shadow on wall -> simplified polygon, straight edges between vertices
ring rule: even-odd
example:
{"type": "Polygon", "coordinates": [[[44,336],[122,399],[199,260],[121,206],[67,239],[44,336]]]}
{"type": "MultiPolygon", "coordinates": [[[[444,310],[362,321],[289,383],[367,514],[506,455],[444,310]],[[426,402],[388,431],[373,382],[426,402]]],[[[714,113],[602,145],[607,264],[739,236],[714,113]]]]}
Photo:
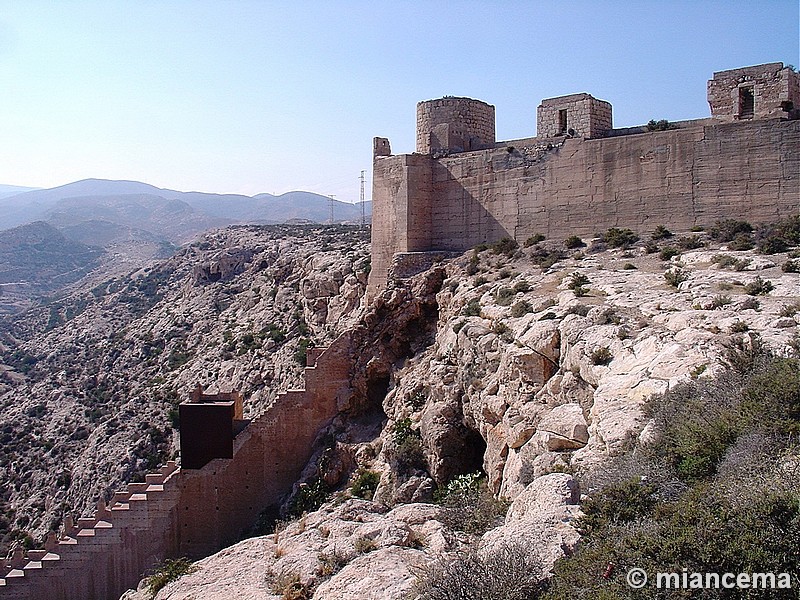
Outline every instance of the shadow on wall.
{"type": "Polygon", "coordinates": [[[476,195],[489,186],[488,177],[485,184],[472,178],[459,177],[453,169],[459,168],[458,160],[443,160],[432,161],[433,200],[431,210],[432,250],[455,251],[464,251],[478,244],[495,241],[505,237],[513,238],[517,223],[515,217],[502,224],[494,215],[516,214],[516,209],[512,212],[505,211],[503,205],[506,201],[516,199],[509,195],[507,200],[503,197],[485,195],[488,198],[480,198],[476,195]]]}

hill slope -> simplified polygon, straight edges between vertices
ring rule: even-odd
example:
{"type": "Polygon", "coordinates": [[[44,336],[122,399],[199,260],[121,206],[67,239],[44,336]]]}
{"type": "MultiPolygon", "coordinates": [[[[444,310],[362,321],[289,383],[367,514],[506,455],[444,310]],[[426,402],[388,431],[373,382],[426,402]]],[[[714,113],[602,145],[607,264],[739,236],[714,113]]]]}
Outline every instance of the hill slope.
{"type": "Polygon", "coordinates": [[[32,297],[47,295],[81,278],[99,263],[103,250],[68,239],[59,231],[45,222],[36,222],[5,231],[0,238],[0,312],[14,312],[28,305],[32,297]]]}
{"type": "Polygon", "coordinates": [[[55,302],[0,321],[0,514],[0,532],[5,542],[29,533],[37,538],[60,523],[66,509],[84,511],[126,482],[176,454],[175,407],[199,382],[212,389],[240,389],[247,397],[246,415],[252,413],[301,380],[301,354],[308,343],[325,344],[353,322],[365,287],[368,243],[360,229],[240,226],[212,232],[156,266],[111,279],[55,302]]]}

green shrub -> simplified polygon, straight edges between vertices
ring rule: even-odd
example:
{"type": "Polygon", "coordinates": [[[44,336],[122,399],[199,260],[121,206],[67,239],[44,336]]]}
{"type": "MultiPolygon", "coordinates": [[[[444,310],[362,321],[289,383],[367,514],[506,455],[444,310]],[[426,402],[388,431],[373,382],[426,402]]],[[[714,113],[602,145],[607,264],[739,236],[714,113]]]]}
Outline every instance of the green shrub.
{"type": "Polygon", "coordinates": [[[772,291],[774,286],[771,281],[762,279],[759,275],[754,280],[744,286],[745,292],[750,295],[754,296],[761,295],[765,295],[772,291]]]}
{"type": "Polygon", "coordinates": [[[442,522],[452,529],[475,534],[481,534],[499,523],[508,508],[507,503],[496,500],[487,486],[485,479],[481,473],[475,472],[454,477],[443,489],[438,490],[434,497],[436,501],[444,507],[441,518],[442,522]]]}
{"type": "Polygon", "coordinates": [[[542,241],[546,239],[544,235],[537,233],[527,239],[524,243],[524,247],[530,247],[537,244],[542,241]]]}
{"type": "Polygon", "coordinates": [[[515,292],[520,292],[525,293],[531,290],[531,286],[527,280],[522,279],[515,284],[513,288],[515,292]]]}
{"type": "Polygon", "coordinates": [[[717,221],[715,225],[708,231],[712,238],[721,242],[728,242],[733,240],[739,234],[749,234],[753,231],[753,227],[748,222],[729,219],[717,221]]]}
{"type": "Polygon", "coordinates": [[[675,256],[678,256],[682,253],[677,248],[670,246],[662,248],[659,254],[660,260],[664,261],[668,261],[675,256]]]}
{"type": "Polygon", "coordinates": [[[608,347],[599,347],[592,352],[590,357],[593,365],[606,365],[610,363],[613,359],[613,355],[608,347]]]}
{"type": "Polygon", "coordinates": [[[304,513],[313,511],[317,509],[329,499],[329,492],[325,483],[321,478],[317,477],[309,482],[300,484],[299,489],[290,502],[287,510],[287,514],[292,517],[297,517],[304,513]]]}
{"type": "Polygon", "coordinates": [[[800,311],[800,303],[795,302],[795,303],[788,305],[782,305],[779,315],[783,317],[792,317],[800,311]]]}
{"type": "Polygon", "coordinates": [[[749,331],[749,327],[745,321],[737,320],[731,324],[730,329],[730,333],[743,333],[749,331]]]}
{"type": "Polygon", "coordinates": [[[760,306],[760,302],[754,297],[748,297],[741,301],[739,306],[743,310],[752,309],[759,310],[760,306]]]}
{"type": "Polygon", "coordinates": [[[511,314],[510,312],[512,318],[519,318],[531,312],[532,312],[532,306],[526,300],[522,299],[522,300],[516,302],[511,308],[511,314]]]}
{"type": "Polygon", "coordinates": [[[372,499],[380,481],[380,474],[374,471],[360,468],[357,473],[353,483],[350,488],[350,492],[353,496],[370,500],[372,499]]]}
{"type": "Polygon", "coordinates": [[[545,571],[537,553],[522,540],[516,540],[495,544],[489,549],[480,551],[477,545],[462,553],[428,562],[418,571],[413,596],[416,600],[538,600],[545,588],[545,571]]]}
{"type": "Polygon", "coordinates": [[[483,276],[479,276],[474,279],[473,284],[474,287],[478,287],[487,283],[488,283],[488,281],[487,277],[483,276]]]}
{"type": "Polygon", "coordinates": [[[678,288],[681,283],[688,280],[689,276],[688,274],[680,269],[673,269],[664,273],[665,280],[669,285],[673,287],[678,288]]]}
{"type": "Polygon", "coordinates": [[[305,367],[307,364],[307,351],[309,347],[313,347],[314,345],[313,341],[307,338],[301,338],[298,343],[297,349],[293,355],[294,360],[300,365],[305,367]]]}
{"type": "Polygon", "coordinates": [[[728,244],[728,249],[735,251],[744,251],[751,250],[755,246],[753,241],[751,235],[746,233],[738,233],[728,244]]]}
{"type": "Polygon", "coordinates": [[[567,238],[564,242],[565,247],[568,249],[575,249],[587,246],[580,237],[576,235],[572,235],[567,238]]]}
{"type": "Polygon", "coordinates": [[[480,262],[479,250],[476,248],[473,252],[468,262],[466,270],[466,274],[469,276],[475,275],[478,271],[478,266],[480,262]]]}
{"type": "Polygon", "coordinates": [[[758,250],[761,254],[766,254],[768,255],[785,252],[788,248],[786,241],[781,237],[773,232],[769,232],[768,234],[758,240],[756,245],[758,250]]]}
{"type": "Polygon", "coordinates": [[[481,308],[480,303],[478,299],[471,299],[462,311],[462,315],[467,316],[481,316],[481,308]]]}
{"type": "Polygon", "coordinates": [[[548,250],[544,248],[536,247],[531,254],[531,261],[542,269],[548,269],[554,265],[557,262],[565,257],[564,251],[556,250],[548,250]]]}
{"type": "Polygon", "coordinates": [[[679,247],[685,250],[690,250],[704,247],[705,243],[696,235],[691,236],[685,236],[678,239],[677,243],[679,247]]]}
{"type": "Polygon", "coordinates": [[[676,128],[675,126],[665,119],[659,120],[650,120],[645,127],[648,132],[659,131],[664,131],[676,128]]]}
{"type": "Polygon", "coordinates": [[[506,287],[502,287],[498,289],[495,295],[495,300],[499,306],[509,306],[513,301],[517,293],[512,288],[506,287]]]}
{"type": "Polygon", "coordinates": [[[660,240],[669,238],[673,236],[672,232],[670,232],[664,225],[658,225],[655,229],[651,235],[651,240],[660,240]]]}
{"type": "Polygon", "coordinates": [[[637,266],[632,263],[625,263],[622,267],[623,270],[637,270],[637,266]]]}
{"type": "Polygon", "coordinates": [[[155,573],[146,579],[146,586],[148,591],[154,599],[158,592],[168,584],[180,578],[197,570],[197,568],[191,561],[186,558],[179,558],[177,559],[167,559],[156,569],[155,573]]]}
{"type": "Polygon", "coordinates": [[[354,543],[354,548],[358,554],[365,554],[377,550],[378,546],[377,542],[373,539],[366,536],[359,536],[354,543]]]}
{"type": "Polygon", "coordinates": [[[781,268],[783,272],[790,273],[800,273],[800,260],[788,260],[783,263],[781,268]]]}
{"type": "Polygon", "coordinates": [[[607,230],[605,234],[603,234],[602,239],[609,246],[613,248],[620,247],[628,247],[640,239],[632,230],[626,228],[624,229],[613,227],[607,230]]]}
{"type": "Polygon", "coordinates": [[[720,309],[732,303],[732,298],[728,295],[721,294],[715,296],[712,300],[710,307],[713,310],[720,309]]]}
{"type": "Polygon", "coordinates": [[[611,485],[603,490],[601,494],[591,495],[582,505],[583,516],[579,519],[577,526],[582,535],[589,535],[611,525],[616,525],[633,521],[652,514],[654,508],[657,503],[657,489],[654,485],[645,483],[640,477],[635,478],[611,485]]]}
{"type": "Polygon", "coordinates": [[[421,470],[425,468],[426,464],[422,448],[421,434],[418,430],[413,428],[411,419],[406,417],[397,421],[394,426],[393,440],[394,442],[394,448],[391,454],[391,459],[397,472],[402,475],[408,474],[417,469],[421,470]]]}
{"type": "Polygon", "coordinates": [[[511,238],[505,237],[493,243],[488,247],[496,254],[504,254],[510,258],[512,257],[519,246],[517,242],[511,238]]]}
{"type": "Polygon", "coordinates": [[[740,259],[728,254],[717,254],[712,257],[712,262],[718,265],[719,267],[724,269],[731,268],[736,271],[742,271],[751,263],[750,259],[740,259]]]}
{"type": "Polygon", "coordinates": [[[569,289],[573,290],[576,296],[580,297],[585,295],[588,291],[588,290],[585,286],[590,283],[588,276],[579,272],[573,272],[570,279],[568,286],[569,289]]]}

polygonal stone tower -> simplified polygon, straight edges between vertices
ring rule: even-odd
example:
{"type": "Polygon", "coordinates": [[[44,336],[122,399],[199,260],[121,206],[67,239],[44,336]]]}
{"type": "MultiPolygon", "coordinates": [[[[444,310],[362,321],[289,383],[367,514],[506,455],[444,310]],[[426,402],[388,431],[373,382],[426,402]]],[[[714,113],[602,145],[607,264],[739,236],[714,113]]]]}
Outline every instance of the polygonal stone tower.
{"type": "Polygon", "coordinates": [[[495,142],[495,108],[487,103],[469,98],[447,96],[443,98],[420,102],[417,105],[416,151],[423,154],[459,152],[492,148],[495,142]]]}

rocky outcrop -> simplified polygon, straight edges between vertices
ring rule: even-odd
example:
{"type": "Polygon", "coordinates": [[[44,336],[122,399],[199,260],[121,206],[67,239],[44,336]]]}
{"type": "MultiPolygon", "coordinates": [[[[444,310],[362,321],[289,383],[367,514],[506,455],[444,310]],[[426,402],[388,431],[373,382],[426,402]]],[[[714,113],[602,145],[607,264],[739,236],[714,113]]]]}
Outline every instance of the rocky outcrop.
{"type": "MultiPolygon", "coordinates": [[[[447,277],[436,297],[439,319],[434,343],[395,370],[383,407],[391,425],[408,417],[420,433],[429,475],[440,485],[456,474],[482,468],[494,492],[513,500],[537,477],[558,470],[588,471],[624,451],[647,423],[643,407],[648,398],[690,378],[708,376],[719,370],[732,345],[747,345],[754,337],[781,354],[798,338],[796,297],[800,297],[800,277],[780,271],[786,255],[764,258],[750,252],[730,252],[723,248],[686,252],[667,263],[641,249],[612,251],[564,259],[543,272],[529,261],[529,251],[519,251],[513,259],[487,250],[478,255],[478,273],[469,278],[464,272],[476,262],[470,253],[447,266],[447,277]],[[721,270],[721,255],[758,267],[758,275],[772,284],[772,291],[755,297],[746,292],[756,273],[721,270]],[[579,296],[569,287],[576,271],[588,277],[587,291],[579,296]],[[678,268],[686,280],[671,288],[663,273],[678,268]]],[[[385,479],[381,485],[398,485],[385,479]]]]}
{"type": "MultiPolygon", "coordinates": [[[[295,589],[305,590],[305,597],[321,600],[401,600],[409,596],[424,565],[443,556],[456,556],[471,544],[477,544],[487,550],[508,540],[525,541],[541,556],[545,569],[551,568],[554,561],[575,546],[579,536],[571,524],[579,513],[576,481],[567,474],[554,474],[540,478],[529,486],[511,506],[504,524],[476,539],[451,529],[441,522],[441,507],[430,504],[403,504],[391,509],[378,503],[357,499],[331,503],[278,529],[277,533],[244,541],[197,563],[195,571],[170,584],[157,594],[156,600],[188,600],[201,597],[205,600],[227,600],[231,598],[280,599],[294,581],[295,589]]],[[[150,600],[143,583],[137,592],[128,592],[121,600],[150,600]]]]}

